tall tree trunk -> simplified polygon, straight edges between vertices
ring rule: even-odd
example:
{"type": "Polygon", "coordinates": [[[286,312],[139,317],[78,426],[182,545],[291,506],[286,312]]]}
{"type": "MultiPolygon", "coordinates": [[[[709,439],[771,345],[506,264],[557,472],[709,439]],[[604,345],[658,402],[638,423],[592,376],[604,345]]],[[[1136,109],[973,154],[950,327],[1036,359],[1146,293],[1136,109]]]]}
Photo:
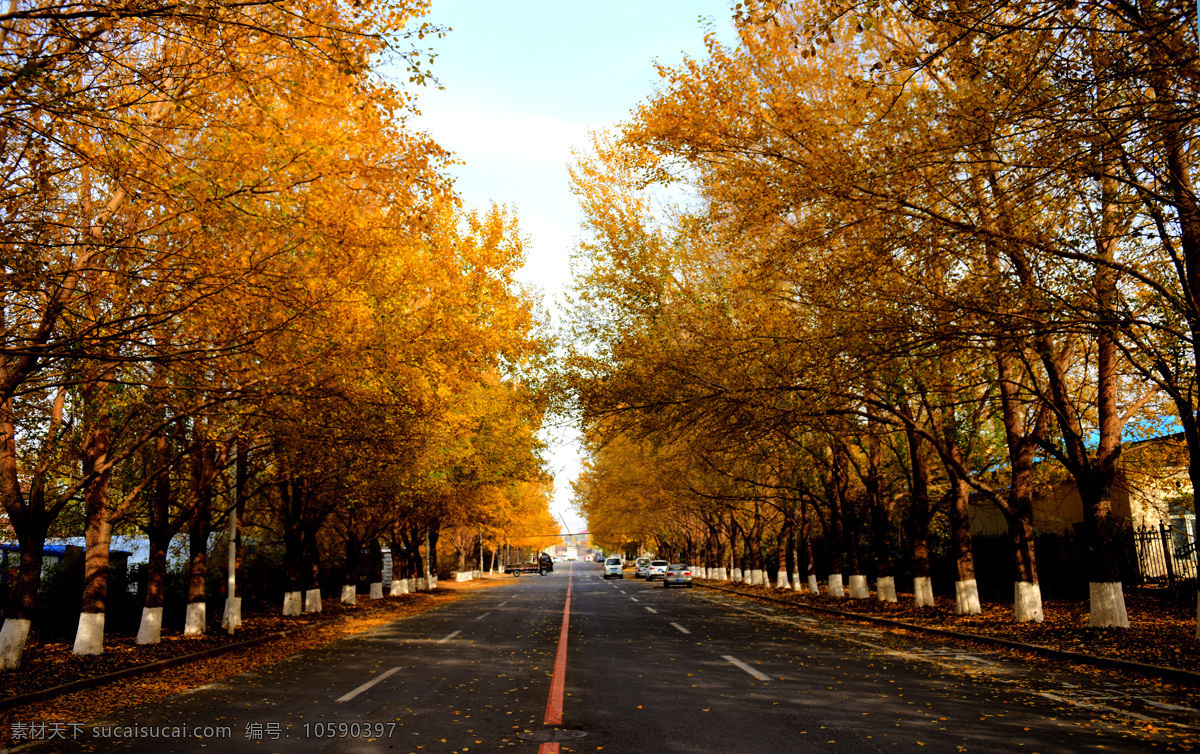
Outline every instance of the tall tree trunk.
{"type": "Polygon", "coordinates": [[[866,474],[863,480],[871,522],[873,549],[877,581],[876,589],[877,599],[884,602],[896,602],[893,559],[890,540],[892,511],[894,507],[894,501],[884,479],[882,451],[877,434],[882,428],[872,408],[869,413],[868,434],[865,440],[866,462],[866,474]]]}
{"type": "Polygon", "coordinates": [[[73,648],[75,654],[103,654],[104,629],[111,535],[111,525],[108,513],[108,490],[109,472],[106,466],[110,448],[110,432],[106,426],[95,426],[87,435],[84,448],[83,475],[91,480],[85,485],[85,543],[86,547],[81,615],[73,648]]]}
{"type": "Polygon", "coordinates": [[[785,515],[783,530],[780,537],[780,570],[783,575],[783,582],[787,588],[799,590],[796,556],[795,511],[793,505],[789,502],[785,515]]]}
{"type": "Polygon", "coordinates": [[[389,589],[389,596],[398,596],[409,592],[406,568],[409,556],[407,552],[401,524],[397,521],[393,523],[390,529],[389,545],[392,557],[391,561],[392,565],[391,581],[389,589]]]}
{"type": "Polygon", "coordinates": [[[1123,597],[1120,548],[1126,528],[1124,520],[1117,512],[1114,498],[1118,463],[1122,448],[1121,436],[1122,422],[1118,401],[1118,347],[1115,336],[1117,283],[1115,271],[1107,265],[1115,259],[1117,184],[1110,172],[1112,159],[1107,146],[1102,157],[1101,200],[1101,225],[1096,240],[1097,254],[1100,264],[1097,268],[1095,285],[1099,318],[1097,337],[1097,375],[1098,443],[1093,473],[1094,489],[1084,500],[1084,524],[1097,544],[1091,551],[1090,617],[1088,625],[1103,627],[1113,626],[1128,627],[1128,619],[1123,597]]]}
{"type": "Polygon", "coordinates": [[[304,582],[303,560],[304,556],[304,541],[298,509],[298,493],[292,480],[284,480],[277,485],[282,510],[281,523],[283,532],[285,565],[287,585],[283,605],[283,616],[298,616],[302,613],[304,582]]]}
{"type": "MultiPolygon", "coordinates": [[[[1200,202],[1192,179],[1193,171],[1194,142],[1183,132],[1180,104],[1186,105],[1189,98],[1178,94],[1179,85],[1169,78],[1168,66],[1157,67],[1154,88],[1157,102],[1166,110],[1158,120],[1161,125],[1161,144],[1167,168],[1167,184],[1171,205],[1176,213],[1179,235],[1178,243],[1184,262],[1181,275],[1191,347],[1191,378],[1195,378],[1200,359],[1200,202]]],[[[1200,409],[1194,400],[1193,382],[1185,377],[1181,386],[1171,392],[1184,431],[1189,454],[1189,477],[1194,490],[1200,490],[1200,409]]],[[[1182,381],[1163,360],[1156,366],[1167,384],[1176,385],[1182,381]]],[[[1200,590],[1197,590],[1196,613],[1197,617],[1196,638],[1200,640],[1200,590]]],[[[1147,44],[1152,47],[1163,42],[1154,32],[1147,35],[1147,44]]],[[[1200,574],[1200,547],[1193,547],[1193,554],[1200,574]]],[[[1193,499],[1193,514],[1200,512],[1193,499]]],[[[1168,227],[1165,222],[1159,227],[1168,227]]]]}
{"type": "Polygon", "coordinates": [[[429,536],[428,545],[429,581],[426,586],[431,589],[436,587],[439,562],[437,552],[438,543],[440,534],[440,519],[435,518],[428,529],[429,536]]]}
{"type": "Polygon", "coordinates": [[[323,606],[321,590],[321,573],[319,545],[317,539],[320,522],[305,519],[301,526],[304,565],[302,569],[306,577],[306,589],[304,601],[304,613],[323,612],[323,606]]]}
{"type": "Polygon", "coordinates": [[[876,497],[871,507],[874,551],[877,570],[877,582],[876,591],[878,600],[884,602],[897,602],[894,575],[894,565],[891,547],[891,515],[893,507],[893,499],[883,489],[871,493],[876,497]]]}
{"type": "Polygon", "coordinates": [[[836,472],[831,469],[830,475],[825,481],[826,500],[829,506],[829,524],[826,531],[825,543],[830,552],[830,565],[831,571],[828,577],[828,592],[831,597],[845,597],[844,584],[844,543],[842,493],[837,489],[836,472]]]}
{"type": "Polygon", "coordinates": [[[748,538],[749,549],[750,578],[748,582],[752,585],[757,586],[765,585],[765,574],[762,537],[765,523],[760,513],[756,502],[754,516],[748,538]]]}
{"type": "Polygon", "coordinates": [[[799,540],[801,557],[805,568],[808,591],[814,595],[819,594],[819,587],[818,583],[814,549],[812,543],[812,525],[808,515],[807,506],[802,504],[800,515],[800,535],[799,540]]]}
{"type": "Polygon", "coordinates": [[[931,580],[928,538],[932,512],[929,494],[929,476],[928,457],[924,447],[924,441],[914,427],[906,422],[905,429],[910,461],[910,477],[909,534],[912,552],[914,575],[914,602],[917,607],[932,607],[934,603],[931,580]]]}
{"type": "Polygon", "coordinates": [[[409,551],[411,560],[412,568],[411,572],[419,585],[425,582],[427,572],[425,559],[422,555],[422,543],[427,541],[427,531],[414,522],[410,529],[409,551]]]}
{"type": "Polygon", "coordinates": [[[1008,355],[1001,355],[999,359],[1002,417],[1005,429],[1011,473],[1011,480],[1004,510],[1014,545],[1016,568],[1014,592],[1014,619],[1018,622],[1042,622],[1044,618],[1036,561],[1033,498],[1033,479],[1035,452],[1038,442],[1048,430],[1045,409],[1039,410],[1031,433],[1027,431],[1021,416],[1017,393],[1017,381],[1021,373],[1008,355]]]}
{"type": "MultiPolygon", "coordinates": [[[[955,404],[951,403],[930,409],[929,413],[939,439],[935,446],[940,456],[949,481],[949,514],[951,529],[951,538],[956,571],[955,593],[957,614],[962,615],[978,614],[982,611],[975,574],[969,527],[969,499],[971,489],[966,475],[970,460],[959,439],[962,430],[955,404]]],[[[943,372],[940,394],[949,401],[954,394],[950,381],[943,372]]]]}
{"type": "MultiPolygon", "coordinates": [[[[9,583],[4,623],[0,633],[0,670],[19,668],[30,630],[41,580],[45,542],[52,517],[46,510],[44,470],[38,468],[30,480],[28,497],[22,492],[18,470],[13,405],[11,398],[0,405],[0,498],[20,548],[20,556],[16,579],[9,583]]],[[[56,405],[57,422],[52,419],[50,432],[56,434],[61,418],[61,393],[56,405]]],[[[48,445],[53,438],[47,438],[48,445]]]]}
{"type": "Polygon", "coordinates": [[[969,527],[969,502],[970,488],[966,480],[955,470],[947,469],[950,480],[950,513],[951,535],[956,571],[956,612],[960,615],[978,614],[982,612],[975,574],[969,527]]]}
{"type": "Polygon", "coordinates": [[[137,637],[137,644],[154,644],[160,642],[165,593],[168,549],[172,535],[170,516],[171,484],[170,474],[166,467],[171,463],[169,441],[165,432],[156,437],[154,449],[154,463],[159,472],[151,495],[148,501],[148,519],[146,529],[148,542],[147,583],[141,620],[137,637]]]}
{"type": "Polygon", "coordinates": [[[214,449],[204,436],[201,421],[198,417],[194,422],[194,433],[197,446],[193,454],[191,492],[193,509],[189,521],[189,546],[187,604],[185,620],[184,635],[197,636],[205,633],[207,621],[207,568],[208,545],[212,524],[212,482],[216,473],[214,449]]]}
{"type": "Polygon", "coordinates": [[[378,534],[371,539],[368,549],[369,561],[368,567],[369,571],[369,599],[379,599],[383,597],[383,555],[378,534]]]}
{"type": "Polygon", "coordinates": [[[849,574],[847,595],[852,599],[864,599],[869,597],[862,561],[860,512],[857,504],[850,494],[850,467],[849,451],[840,441],[835,444],[832,457],[833,467],[833,492],[837,499],[842,523],[843,545],[845,556],[844,565],[849,574]]]}
{"type": "Polygon", "coordinates": [[[243,551],[242,543],[243,517],[246,501],[249,472],[249,440],[244,434],[240,434],[237,439],[234,476],[234,509],[231,513],[229,545],[230,551],[227,563],[227,578],[226,603],[223,613],[223,625],[231,635],[242,623],[242,598],[238,582],[238,575],[241,570],[243,551]]]}
{"type": "Polygon", "coordinates": [[[869,598],[869,592],[866,586],[866,579],[862,563],[861,528],[858,503],[843,492],[841,503],[842,510],[845,559],[844,563],[849,576],[847,594],[850,598],[857,599],[869,598]]]}
{"type": "Polygon", "coordinates": [[[358,574],[361,562],[361,552],[363,545],[361,539],[350,531],[348,531],[345,542],[345,559],[342,591],[340,600],[343,605],[357,605],[357,584],[358,574]]]}

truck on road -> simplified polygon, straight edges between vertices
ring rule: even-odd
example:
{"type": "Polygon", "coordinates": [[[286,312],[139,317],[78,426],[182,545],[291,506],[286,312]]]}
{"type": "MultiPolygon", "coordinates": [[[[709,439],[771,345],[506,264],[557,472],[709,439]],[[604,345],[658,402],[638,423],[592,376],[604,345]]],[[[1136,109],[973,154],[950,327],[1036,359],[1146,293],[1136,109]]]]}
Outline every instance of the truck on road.
{"type": "Polygon", "coordinates": [[[512,564],[504,566],[504,573],[518,577],[526,573],[530,574],[535,573],[542,575],[553,572],[553,560],[549,555],[542,553],[533,561],[525,563],[512,564]]]}

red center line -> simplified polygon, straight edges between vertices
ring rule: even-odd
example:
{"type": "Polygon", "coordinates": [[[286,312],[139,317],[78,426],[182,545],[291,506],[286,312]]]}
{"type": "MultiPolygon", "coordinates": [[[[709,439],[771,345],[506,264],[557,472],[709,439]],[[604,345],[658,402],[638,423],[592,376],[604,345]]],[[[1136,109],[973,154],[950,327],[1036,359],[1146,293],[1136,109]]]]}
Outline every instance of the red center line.
{"type": "MultiPolygon", "coordinates": [[[[569,625],[572,583],[573,576],[569,574],[567,591],[551,686],[543,724],[557,726],[562,724],[563,716],[563,702],[565,687],[565,674],[567,659],[567,641],[569,625]]],[[[559,742],[546,742],[539,747],[539,754],[558,754],[560,750],[559,742]]],[[[573,563],[570,568],[573,572],[573,563]]]]}

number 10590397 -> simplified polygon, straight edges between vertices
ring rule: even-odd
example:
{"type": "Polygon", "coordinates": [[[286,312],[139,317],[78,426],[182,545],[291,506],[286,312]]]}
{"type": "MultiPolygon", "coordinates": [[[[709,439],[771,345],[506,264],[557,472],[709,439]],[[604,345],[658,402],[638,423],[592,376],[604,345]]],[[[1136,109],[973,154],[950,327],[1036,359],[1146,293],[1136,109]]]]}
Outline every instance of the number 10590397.
{"type": "Polygon", "coordinates": [[[357,722],[305,722],[303,726],[304,736],[311,738],[376,738],[391,737],[396,727],[396,722],[379,723],[357,722]]]}

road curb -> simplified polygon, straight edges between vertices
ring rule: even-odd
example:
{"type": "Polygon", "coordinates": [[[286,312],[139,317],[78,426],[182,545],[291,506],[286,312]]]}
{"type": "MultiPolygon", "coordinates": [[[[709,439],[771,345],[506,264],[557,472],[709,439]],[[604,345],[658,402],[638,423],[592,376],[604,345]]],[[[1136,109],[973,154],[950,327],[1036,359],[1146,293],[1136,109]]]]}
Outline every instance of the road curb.
{"type": "Polygon", "coordinates": [[[987,645],[1004,647],[1077,664],[1125,670],[1149,676],[1200,686],[1200,672],[1075,652],[1005,639],[919,625],[887,618],[850,612],[814,605],[800,604],[768,596],[742,592],[734,589],[709,584],[697,583],[700,587],[804,610],[931,634],[987,645]]]}

